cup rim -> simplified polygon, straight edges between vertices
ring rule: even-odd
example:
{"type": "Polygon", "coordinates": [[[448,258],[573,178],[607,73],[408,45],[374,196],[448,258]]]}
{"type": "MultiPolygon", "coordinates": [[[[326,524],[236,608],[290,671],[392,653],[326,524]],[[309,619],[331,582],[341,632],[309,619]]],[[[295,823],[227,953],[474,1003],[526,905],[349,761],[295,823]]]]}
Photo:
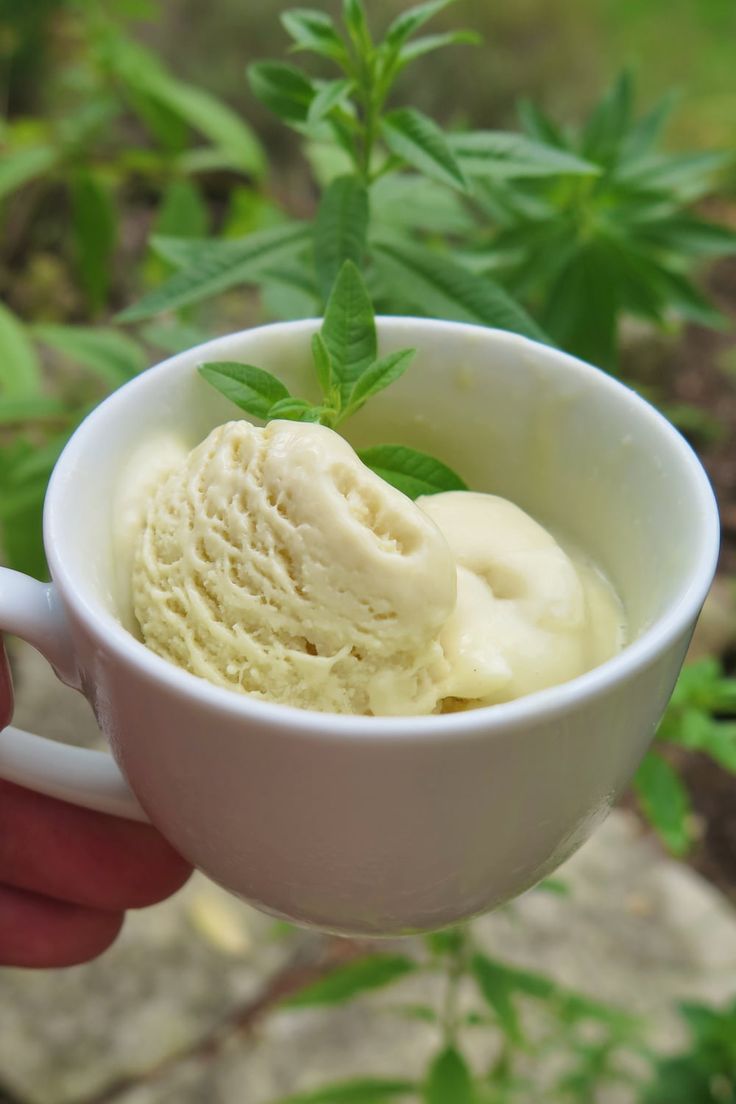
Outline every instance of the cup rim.
{"type": "Polygon", "coordinates": [[[652,420],[680,454],[692,478],[693,502],[698,502],[702,517],[702,556],[681,587],[678,598],[632,642],[619,653],[589,671],[570,680],[511,701],[448,714],[372,716],[318,712],[262,700],[213,684],[161,658],[138,640],[106,609],[95,606],[75,585],[74,574],[58,556],[55,535],[63,523],[63,511],[56,505],[65,490],[67,469],[83,454],[90,428],[114,406],[123,392],[145,387],[150,375],[172,370],[178,361],[191,361],[193,354],[261,330],[312,332],[322,321],[315,318],[265,324],[219,336],[167,358],[134,377],[107,397],[80,423],[59,457],[49,482],[44,507],[44,542],[51,575],[64,600],[117,658],[134,666],[150,680],[165,684],[169,690],[199,701],[217,711],[275,729],[287,728],[323,738],[375,740],[403,738],[424,741],[459,735],[485,737],[494,732],[514,730],[544,718],[552,718],[585,703],[653,663],[696,619],[715,574],[720,540],[720,522],[715,495],[701,462],[690,445],[668,420],[636,392],[602,370],[559,349],[508,331],[463,322],[408,316],[376,316],[379,336],[406,326],[484,335],[489,340],[523,345],[551,361],[585,375],[596,373],[599,386],[619,395],[624,391],[627,401],[652,420]]]}

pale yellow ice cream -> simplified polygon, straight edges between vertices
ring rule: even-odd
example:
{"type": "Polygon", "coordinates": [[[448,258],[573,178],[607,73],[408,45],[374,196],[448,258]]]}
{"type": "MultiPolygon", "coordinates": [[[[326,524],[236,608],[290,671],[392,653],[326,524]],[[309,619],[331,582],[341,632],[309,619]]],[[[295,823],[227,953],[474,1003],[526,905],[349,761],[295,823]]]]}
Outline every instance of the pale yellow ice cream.
{"type": "Polygon", "coordinates": [[[135,628],[131,581],[136,545],[145,523],[152,496],[167,476],[184,465],[190,450],[176,433],[162,433],[148,441],[130,457],[115,497],[113,515],[113,532],[115,599],[121,621],[128,629],[135,628]]]}
{"type": "Polygon", "coordinates": [[[160,655],[213,683],[269,700],[316,710],[346,713],[404,714],[432,712],[446,665],[438,635],[456,605],[455,563],[446,541],[432,521],[401,494],[360,463],[346,440],[324,426],[272,420],[264,429],[239,420],[216,428],[157,489],[135,555],[133,582],[134,609],[145,643],[160,655]]]}
{"type": "Polygon", "coordinates": [[[366,468],[343,438],[323,426],[275,420],[262,429],[240,420],[219,427],[188,456],[167,445],[144,518],[132,519],[136,534],[132,578],[133,607],[143,641],[160,656],[216,684],[271,701],[326,712],[385,715],[424,714],[505,701],[574,678],[617,652],[623,644],[623,614],[610,584],[580,557],[571,558],[547,531],[511,503],[491,495],[455,491],[411,501],[366,468]]]}
{"type": "Polygon", "coordinates": [[[468,492],[452,492],[419,498],[416,504],[439,526],[453,553],[457,567],[457,600],[455,609],[441,630],[440,640],[450,671],[443,686],[444,696],[457,701],[443,705],[462,708],[463,700],[475,706],[511,700],[574,678],[614,655],[623,646],[624,618],[620,604],[607,580],[580,556],[569,556],[548,532],[513,503],[493,495],[468,492]]]}

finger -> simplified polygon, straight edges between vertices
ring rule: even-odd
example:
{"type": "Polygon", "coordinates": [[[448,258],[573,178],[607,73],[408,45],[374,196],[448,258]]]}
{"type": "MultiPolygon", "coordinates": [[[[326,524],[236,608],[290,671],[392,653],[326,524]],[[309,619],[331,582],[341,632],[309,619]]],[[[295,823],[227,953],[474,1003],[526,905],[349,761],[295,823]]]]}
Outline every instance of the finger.
{"type": "Polygon", "coordinates": [[[45,898],[25,891],[0,885],[0,966],[47,968],[77,965],[95,958],[108,948],[118,935],[124,918],[122,913],[99,911],[45,898]]]}
{"type": "Polygon", "coordinates": [[[13,713],[13,690],[10,669],[2,637],[0,637],[0,730],[9,724],[13,713]]]}
{"type": "Polygon", "coordinates": [[[92,908],[115,911],[150,905],[167,897],[183,885],[190,872],[190,867],[155,830],[150,827],[88,810],[0,781],[0,883],[92,908]]]}

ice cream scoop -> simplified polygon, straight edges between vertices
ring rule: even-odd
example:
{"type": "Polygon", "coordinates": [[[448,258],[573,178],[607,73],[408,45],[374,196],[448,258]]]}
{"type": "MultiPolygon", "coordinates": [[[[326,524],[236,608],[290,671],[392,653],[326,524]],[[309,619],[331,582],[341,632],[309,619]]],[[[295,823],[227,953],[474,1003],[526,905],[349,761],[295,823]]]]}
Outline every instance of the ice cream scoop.
{"type": "Polygon", "coordinates": [[[160,486],[152,499],[136,551],[133,578],[134,611],[145,643],[160,655],[217,684],[274,701],[310,709],[343,713],[405,714],[433,712],[447,667],[438,635],[456,604],[455,560],[436,525],[407,498],[364,466],[344,438],[320,425],[273,420],[264,429],[239,420],[217,427],[160,486]]]}
{"type": "Polygon", "coordinates": [[[441,630],[440,641],[450,672],[443,688],[447,700],[444,708],[493,704],[514,699],[576,677],[618,652],[624,643],[624,612],[610,584],[584,557],[567,553],[549,532],[516,505],[498,496],[468,492],[451,492],[418,498],[417,505],[437,524],[451,547],[457,566],[457,601],[454,611],[441,630]]]}
{"type": "Polygon", "coordinates": [[[148,506],[135,549],[132,592],[135,615],[144,642],[159,655],[213,683],[278,703],[327,712],[382,715],[426,714],[506,701],[578,676],[621,648],[623,614],[611,587],[593,569],[573,560],[544,528],[509,501],[487,494],[448,492],[413,501],[367,469],[344,438],[322,425],[273,420],[264,429],[239,420],[220,426],[177,464],[175,449],[167,442],[159,483],[148,506]]]}

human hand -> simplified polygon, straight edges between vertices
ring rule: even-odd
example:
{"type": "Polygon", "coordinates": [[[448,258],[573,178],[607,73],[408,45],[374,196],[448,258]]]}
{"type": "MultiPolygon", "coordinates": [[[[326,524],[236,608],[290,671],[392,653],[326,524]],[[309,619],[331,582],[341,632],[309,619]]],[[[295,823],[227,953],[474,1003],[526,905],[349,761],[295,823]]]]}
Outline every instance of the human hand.
{"type": "MultiPolygon", "coordinates": [[[[176,891],[187,879],[191,868],[153,828],[77,807],[0,781],[0,966],[47,967],[69,966],[93,959],[109,947],[121,929],[126,909],[152,905],[176,891]]],[[[0,639],[0,730],[12,717],[12,687],[4,648],[0,639]]]]}

